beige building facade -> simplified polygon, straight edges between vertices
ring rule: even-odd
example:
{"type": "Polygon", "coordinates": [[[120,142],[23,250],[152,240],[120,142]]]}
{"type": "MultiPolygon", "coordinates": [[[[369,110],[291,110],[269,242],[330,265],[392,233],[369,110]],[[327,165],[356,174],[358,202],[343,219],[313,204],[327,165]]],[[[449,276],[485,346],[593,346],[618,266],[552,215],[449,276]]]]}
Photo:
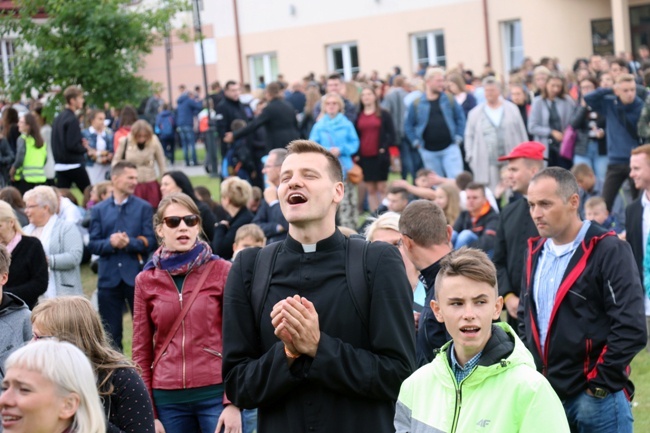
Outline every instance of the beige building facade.
{"type": "MultiPolygon", "coordinates": [[[[544,56],[557,57],[564,68],[570,68],[576,58],[598,53],[609,54],[636,50],[640,44],[650,44],[650,0],[327,0],[204,0],[201,13],[207,58],[206,65],[209,81],[241,80],[256,87],[261,77],[267,82],[277,79],[279,73],[288,81],[296,81],[313,71],[316,75],[337,71],[349,78],[357,71],[368,73],[376,69],[383,77],[398,65],[406,75],[415,73],[420,64],[437,64],[451,69],[460,63],[479,74],[487,62],[500,74],[519,66],[525,56],[537,61],[544,56]]],[[[173,37],[171,43],[170,77],[173,99],[177,97],[177,86],[182,83],[191,87],[202,83],[201,61],[198,57],[198,44],[173,37]]],[[[145,59],[146,66],[141,75],[167,86],[165,71],[165,49],[161,46],[145,59]]],[[[192,17],[189,13],[177,21],[192,26],[192,17]]]]}

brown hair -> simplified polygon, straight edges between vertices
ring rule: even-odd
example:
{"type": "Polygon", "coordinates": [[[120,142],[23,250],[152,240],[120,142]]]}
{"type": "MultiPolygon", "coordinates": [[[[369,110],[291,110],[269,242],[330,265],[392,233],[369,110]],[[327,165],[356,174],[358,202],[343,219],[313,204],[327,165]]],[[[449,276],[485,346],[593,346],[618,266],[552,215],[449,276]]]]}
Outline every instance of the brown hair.
{"type": "Polygon", "coordinates": [[[193,199],[186,194],[180,192],[176,193],[173,193],[163,198],[160,202],[153,218],[153,222],[154,228],[163,223],[164,214],[167,208],[172,204],[177,204],[186,208],[192,214],[200,217],[200,212],[193,199]]]}
{"type": "Polygon", "coordinates": [[[402,234],[410,238],[419,246],[426,247],[445,244],[448,242],[447,231],[447,223],[445,215],[442,210],[437,204],[427,200],[415,200],[407,205],[400,217],[399,224],[399,229],[402,234]]]}
{"type": "Polygon", "coordinates": [[[35,115],[31,113],[27,113],[22,117],[29,128],[29,135],[34,138],[35,142],[35,147],[39,149],[43,147],[44,141],[41,135],[40,131],[40,127],[37,120],[35,115]]]}
{"type": "Polygon", "coordinates": [[[12,125],[17,125],[19,118],[17,110],[12,107],[8,107],[3,110],[2,117],[3,133],[4,137],[8,137],[12,125]]]}
{"type": "Polygon", "coordinates": [[[480,190],[482,192],[483,196],[486,196],[485,187],[486,186],[482,184],[477,182],[470,182],[465,188],[465,190],[472,190],[476,191],[480,190]]]}
{"type": "Polygon", "coordinates": [[[93,109],[89,111],[86,117],[87,122],[92,123],[95,119],[100,113],[105,113],[101,110],[97,109],[93,109]]]}
{"type": "Polygon", "coordinates": [[[645,154],[649,161],[650,161],[650,144],[644,144],[642,145],[637,147],[633,149],[632,148],[631,155],[645,154]]]}
{"type": "Polygon", "coordinates": [[[548,99],[549,95],[548,94],[547,87],[551,80],[560,80],[562,85],[561,89],[559,93],[556,97],[562,99],[567,94],[566,83],[566,79],[560,74],[553,72],[549,76],[544,87],[541,90],[541,94],[543,99],[548,99]]]}
{"type": "Polygon", "coordinates": [[[111,171],[111,177],[121,175],[127,168],[132,169],[136,169],[137,171],[137,167],[133,162],[125,160],[121,160],[116,163],[112,166],[111,171]]]}
{"type": "Polygon", "coordinates": [[[230,177],[221,182],[221,198],[227,197],[232,205],[239,208],[245,207],[252,194],[252,186],[246,181],[237,177],[230,177]]]}
{"type": "Polygon", "coordinates": [[[294,140],[287,145],[287,156],[293,154],[316,153],[323,155],[327,160],[331,179],[336,182],[343,182],[343,174],[340,162],[334,155],[322,146],[312,141],[306,140],[294,140]]]}
{"type": "Polygon", "coordinates": [[[32,312],[31,322],[43,332],[53,336],[60,340],[68,342],[78,347],[89,359],[97,376],[99,396],[107,396],[113,394],[114,388],[110,378],[116,369],[128,367],[134,368],[133,364],[122,354],[113,349],[110,345],[99,316],[89,300],[81,296],[66,296],[44,300],[37,305],[32,312]]]}
{"type": "Polygon", "coordinates": [[[443,209],[448,224],[453,225],[460,214],[460,194],[458,189],[455,185],[451,184],[441,184],[437,189],[444,191],[447,197],[447,205],[445,209],[443,209]]]}
{"type": "Polygon", "coordinates": [[[134,124],[138,119],[138,115],[136,110],[130,105],[126,105],[120,110],[119,125],[121,127],[130,126],[134,124]]]}
{"type": "MultiPolygon", "coordinates": [[[[369,85],[363,85],[360,92],[361,96],[364,90],[369,90],[373,94],[375,98],[374,107],[374,113],[377,117],[381,117],[381,108],[379,102],[379,98],[376,93],[373,87],[369,85]]],[[[364,106],[363,107],[363,102],[360,102],[360,112],[363,112],[364,106]]]]}
{"type": "Polygon", "coordinates": [[[474,281],[481,283],[485,283],[494,288],[497,295],[497,284],[496,269],[493,263],[484,251],[472,248],[463,247],[448,254],[440,261],[440,268],[435,280],[435,294],[439,292],[442,281],[445,277],[462,276],[474,281]]]}
{"type": "Polygon", "coordinates": [[[466,92],[466,84],[464,80],[460,74],[454,72],[454,73],[449,74],[447,78],[448,80],[449,81],[454,83],[458,87],[460,92],[466,92]]]}
{"type": "Polygon", "coordinates": [[[255,242],[266,243],[266,238],[262,229],[258,225],[254,224],[247,224],[240,227],[236,232],[234,240],[234,243],[237,243],[247,237],[253,238],[255,242]]]}
{"type": "Polygon", "coordinates": [[[590,166],[584,163],[574,165],[571,169],[571,173],[577,178],[579,177],[581,178],[590,176],[594,176],[594,172],[590,166]]]}
{"type": "Polygon", "coordinates": [[[71,85],[64,90],[63,95],[67,105],[68,104],[69,104],[71,100],[76,98],[82,95],[83,93],[82,89],[78,86],[74,85],[71,85]]]}
{"type": "Polygon", "coordinates": [[[100,182],[94,185],[96,193],[101,202],[102,196],[105,195],[108,190],[108,188],[112,186],[112,182],[108,181],[103,181],[105,182],[100,182]]]}
{"type": "Polygon", "coordinates": [[[147,137],[144,143],[149,143],[153,136],[153,130],[150,124],[145,120],[137,120],[132,126],[129,134],[133,142],[137,142],[136,139],[139,134],[144,133],[147,137]]]}
{"type": "Polygon", "coordinates": [[[25,209],[25,203],[22,196],[20,192],[16,187],[8,186],[0,189],[0,200],[4,201],[10,204],[12,208],[25,209]]]}

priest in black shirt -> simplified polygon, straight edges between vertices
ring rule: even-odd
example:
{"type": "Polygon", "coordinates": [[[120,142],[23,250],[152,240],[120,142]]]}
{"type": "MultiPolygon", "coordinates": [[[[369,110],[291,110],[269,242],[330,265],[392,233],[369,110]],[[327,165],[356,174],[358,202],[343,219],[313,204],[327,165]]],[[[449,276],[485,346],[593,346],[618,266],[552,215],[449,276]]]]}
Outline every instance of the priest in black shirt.
{"type": "Polygon", "coordinates": [[[350,432],[393,432],[394,406],[402,381],[414,371],[415,347],[412,308],[412,294],[399,251],[392,245],[380,242],[367,244],[365,257],[355,257],[347,265],[365,266],[368,295],[366,305],[358,305],[346,275],[346,250],[351,242],[335,228],[336,209],[344,194],[341,167],[337,158],[315,143],[298,139],[288,145],[288,155],[282,166],[278,195],[283,213],[289,224],[288,237],[279,247],[275,262],[271,265],[269,289],[260,308],[254,304],[255,292],[266,287],[251,287],[259,249],[244,250],[237,256],[227,281],[224,299],[224,347],[223,370],[226,394],[233,403],[243,408],[259,408],[258,433],[350,432]],[[361,310],[367,313],[364,321],[361,310]]]}

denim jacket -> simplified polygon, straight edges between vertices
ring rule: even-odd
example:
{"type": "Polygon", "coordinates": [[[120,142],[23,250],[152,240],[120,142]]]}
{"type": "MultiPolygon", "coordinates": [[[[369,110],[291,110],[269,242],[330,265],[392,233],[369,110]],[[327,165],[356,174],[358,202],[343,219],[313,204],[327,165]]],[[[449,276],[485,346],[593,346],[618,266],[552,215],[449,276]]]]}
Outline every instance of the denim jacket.
{"type": "MultiPolygon", "coordinates": [[[[405,123],[405,133],[414,148],[423,147],[423,134],[429,121],[430,105],[425,93],[420,99],[415,101],[409,107],[405,123]]],[[[451,135],[454,139],[454,144],[460,144],[463,139],[465,129],[466,119],[462,107],[455,102],[451,102],[451,98],[444,94],[440,94],[440,107],[446,123],[451,135]]]]}
{"type": "MultiPolygon", "coordinates": [[[[97,132],[90,132],[90,128],[82,130],[82,137],[88,140],[90,148],[97,149],[97,132]]],[[[110,153],[114,153],[113,144],[113,131],[109,128],[105,129],[106,137],[105,135],[106,146],[106,150],[110,153]]],[[[94,165],[94,161],[88,157],[88,154],[86,154],[86,166],[89,167],[94,165]]]]}

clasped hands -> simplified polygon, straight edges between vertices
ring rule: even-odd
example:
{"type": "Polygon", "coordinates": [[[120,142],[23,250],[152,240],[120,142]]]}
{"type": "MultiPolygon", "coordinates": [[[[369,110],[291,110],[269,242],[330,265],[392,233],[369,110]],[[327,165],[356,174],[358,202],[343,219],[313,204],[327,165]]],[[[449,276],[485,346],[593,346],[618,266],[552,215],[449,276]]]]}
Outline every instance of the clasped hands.
{"type": "Polygon", "coordinates": [[[129,244],[130,240],[128,234],[125,232],[117,232],[110,235],[109,241],[111,246],[116,249],[123,249],[129,244]]]}
{"type": "Polygon", "coordinates": [[[275,335],[285,344],[285,350],[294,355],[299,355],[303,354],[311,357],[315,357],[320,339],[320,333],[318,315],[312,302],[303,297],[296,295],[292,297],[288,297],[276,303],[272,310],[271,314],[272,324],[275,329],[275,335]]]}

